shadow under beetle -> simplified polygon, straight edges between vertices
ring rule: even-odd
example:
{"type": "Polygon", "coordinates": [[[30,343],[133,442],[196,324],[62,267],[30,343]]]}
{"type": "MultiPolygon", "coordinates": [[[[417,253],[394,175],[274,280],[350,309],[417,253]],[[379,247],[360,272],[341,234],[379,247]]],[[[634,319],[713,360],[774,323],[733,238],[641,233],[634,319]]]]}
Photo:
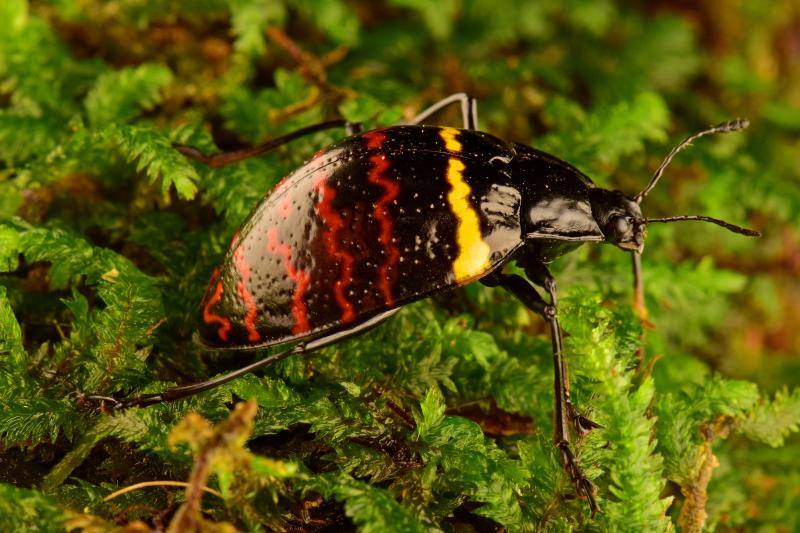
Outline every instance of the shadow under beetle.
{"type": "Polygon", "coordinates": [[[757,232],[702,215],[646,219],[639,206],[658,181],[672,158],[692,141],[704,135],[741,130],[749,124],[743,120],[727,122],[696,133],[672,149],[643,190],[634,196],[600,188],[576,168],[549,154],[478,131],[476,100],[461,92],[438,102],[407,123],[363,133],[358,125],[336,120],[311,126],[250,149],[207,156],[188,146],[176,147],[185,155],[216,168],[258,155],[304,135],[333,127],[346,127],[350,137],[317,153],[310,161],[280,182],[259,204],[233,238],[222,265],[213,274],[201,304],[201,337],[208,346],[219,349],[251,350],[296,341],[293,347],[209,381],[119,400],[108,398],[112,410],[179,399],[211,388],[293,354],[304,354],[367,330],[397,312],[401,306],[435,293],[477,281],[506,289],[550,324],[554,364],[555,420],[554,443],[579,496],[587,498],[593,514],[598,510],[592,484],[579,467],[570,445],[570,426],[580,436],[599,426],[580,414],[572,404],[558,318],[556,282],[547,267],[553,260],[587,242],[607,242],[633,253],[636,303],[644,305],[640,258],[648,223],[692,220],[711,222],[743,235],[758,236],[757,232]],[[462,106],[462,129],[419,125],[435,112],[455,102],[462,106]],[[513,259],[528,277],[503,273],[502,266],[513,259]],[[542,287],[550,299],[546,301],[534,286],[542,287]]]}

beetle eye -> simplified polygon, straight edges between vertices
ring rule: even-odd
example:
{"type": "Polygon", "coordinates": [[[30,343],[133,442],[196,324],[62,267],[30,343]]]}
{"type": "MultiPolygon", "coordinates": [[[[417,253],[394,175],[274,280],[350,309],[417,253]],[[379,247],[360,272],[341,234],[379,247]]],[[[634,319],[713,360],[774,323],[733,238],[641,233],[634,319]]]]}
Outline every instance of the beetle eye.
{"type": "Polygon", "coordinates": [[[630,228],[630,221],[625,217],[617,217],[614,221],[614,229],[617,236],[623,236],[629,232],[630,228]]]}

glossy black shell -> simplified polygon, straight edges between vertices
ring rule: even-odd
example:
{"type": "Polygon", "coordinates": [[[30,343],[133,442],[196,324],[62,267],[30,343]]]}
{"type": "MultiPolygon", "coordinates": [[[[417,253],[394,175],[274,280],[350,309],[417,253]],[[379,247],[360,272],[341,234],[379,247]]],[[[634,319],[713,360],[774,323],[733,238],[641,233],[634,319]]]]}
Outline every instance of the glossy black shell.
{"type": "Polygon", "coordinates": [[[349,328],[382,313],[431,294],[478,280],[510,259],[532,231],[542,236],[525,252],[547,260],[575,246],[579,240],[596,240],[599,230],[593,220],[589,200],[591,181],[561,160],[521,145],[511,145],[484,132],[427,126],[397,126],[353,136],[322,151],[302,167],[285,178],[260,203],[234,237],[221,267],[214,272],[202,303],[201,337],[210,346],[233,348],[265,346],[349,328]],[[564,235],[575,236],[575,242],[554,239],[564,235]]]}

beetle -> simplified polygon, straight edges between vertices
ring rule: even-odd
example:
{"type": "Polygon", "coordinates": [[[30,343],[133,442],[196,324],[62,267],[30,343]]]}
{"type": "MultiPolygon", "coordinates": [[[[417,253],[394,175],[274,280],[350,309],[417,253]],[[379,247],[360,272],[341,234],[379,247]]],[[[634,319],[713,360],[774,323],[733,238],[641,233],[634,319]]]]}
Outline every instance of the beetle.
{"type": "Polygon", "coordinates": [[[299,137],[325,129],[345,126],[350,136],[320,152],[271,190],[237,231],[221,266],[214,271],[200,306],[200,335],[207,346],[217,349],[254,350],[295,341],[295,346],[216,379],[157,393],[110,401],[115,409],[178,399],[210,388],[293,354],[304,354],[362,332],[383,321],[412,301],[474,282],[505,289],[549,323],[554,361],[555,445],[578,494],[587,499],[593,513],[598,510],[592,484],[583,473],[570,447],[571,430],[582,435],[598,426],[572,406],[557,311],[557,287],[547,265],[586,242],[610,243],[633,254],[635,294],[642,305],[641,256],[648,224],[692,220],[708,221],[749,237],[759,233],[705,215],[645,219],[640,206],[674,156],[698,137],[743,129],[747,120],[729,121],[691,135],[671,150],[642,191],[631,197],[619,191],[597,187],[587,175],[557,157],[520,143],[509,143],[478,129],[476,100],[462,92],[439,101],[407,123],[366,132],[358,125],[336,120],[314,125],[249,149],[207,156],[187,145],[176,148],[187,156],[216,168],[258,155],[299,137]],[[462,105],[463,128],[422,125],[427,118],[450,104],[462,105]],[[527,277],[502,272],[508,262],[515,261],[527,277]],[[549,298],[545,299],[535,287],[541,287],[549,298]]]}

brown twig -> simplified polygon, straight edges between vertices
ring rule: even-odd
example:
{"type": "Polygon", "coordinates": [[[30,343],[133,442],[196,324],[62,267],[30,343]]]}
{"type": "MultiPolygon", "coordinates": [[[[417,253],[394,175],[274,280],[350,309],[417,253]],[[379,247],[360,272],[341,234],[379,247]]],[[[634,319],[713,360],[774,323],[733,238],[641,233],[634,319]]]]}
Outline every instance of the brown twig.
{"type": "MultiPolygon", "coordinates": [[[[254,400],[237,404],[228,419],[213,428],[196,413],[189,413],[182,423],[186,427],[181,429],[200,433],[202,436],[191,436],[201,443],[195,457],[195,461],[189,477],[184,504],[178,509],[168,529],[169,533],[198,530],[202,525],[201,500],[215,457],[219,450],[231,446],[237,441],[250,434],[257,407],[254,400]]],[[[168,442],[172,445],[185,439],[177,429],[173,429],[168,442]]]]}
{"type": "Polygon", "coordinates": [[[281,122],[293,116],[297,115],[314,107],[321,99],[321,90],[316,86],[311,86],[307,97],[303,100],[289,105],[281,109],[273,109],[269,110],[268,117],[271,122],[281,122]]]}
{"type": "Polygon", "coordinates": [[[157,328],[164,324],[167,320],[166,318],[162,318],[156,323],[147,329],[146,334],[148,336],[152,335],[157,328]]]}
{"type": "MultiPolygon", "coordinates": [[[[415,429],[416,425],[415,421],[410,413],[395,402],[388,398],[384,398],[388,407],[406,423],[411,429],[415,429]]],[[[383,386],[377,385],[372,390],[375,398],[382,398],[384,390],[383,386]]]]}
{"type": "Polygon", "coordinates": [[[707,517],[706,505],[708,496],[707,489],[715,468],[719,466],[719,462],[713,453],[710,440],[701,445],[700,453],[703,457],[698,474],[690,483],[681,484],[681,491],[685,498],[678,520],[680,530],[687,533],[699,533],[703,530],[707,517]]]}
{"type": "Polygon", "coordinates": [[[335,100],[353,97],[356,93],[351,89],[334,86],[328,82],[326,66],[341,60],[346,53],[346,49],[338,48],[320,58],[304,50],[279,27],[273,25],[266,30],[267,37],[275,44],[286,52],[298,65],[300,74],[312,85],[317,87],[321,93],[331,96],[335,100]]]}
{"type": "Polygon", "coordinates": [[[279,27],[275,26],[271,26],[265,31],[270,40],[281,48],[299,64],[300,72],[309,82],[322,87],[328,87],[327,74],[323,64],[318,58],[304,50],[279,27]]]}

